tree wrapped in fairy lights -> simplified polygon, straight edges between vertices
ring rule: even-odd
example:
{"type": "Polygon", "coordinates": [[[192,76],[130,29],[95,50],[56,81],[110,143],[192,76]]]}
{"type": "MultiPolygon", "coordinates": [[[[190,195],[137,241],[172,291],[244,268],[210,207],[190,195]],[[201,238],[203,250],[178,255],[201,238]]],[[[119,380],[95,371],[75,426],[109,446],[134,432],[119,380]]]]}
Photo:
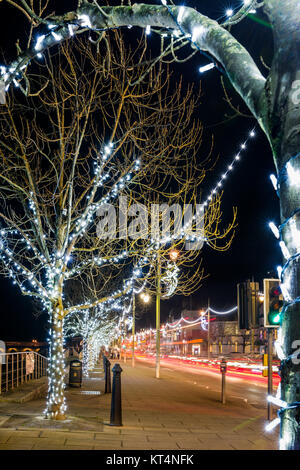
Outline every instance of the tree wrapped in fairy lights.
{"type": "Polygon", "coordinates": [[[93,369],[98,359],[101,348],[107,349],[113,341],[119,339],[120,330],[119,326],[129,311],[123,306],[124,299],[118,299],[113,306],[113,311],[110,312],[101,305],[94,309],[81,312],[80,314],[74,313],[67,317],[64,326],[65,338],[76,336],[82,337],[82,347],[83,375],[89,377],[89,371],[93,369]]]}

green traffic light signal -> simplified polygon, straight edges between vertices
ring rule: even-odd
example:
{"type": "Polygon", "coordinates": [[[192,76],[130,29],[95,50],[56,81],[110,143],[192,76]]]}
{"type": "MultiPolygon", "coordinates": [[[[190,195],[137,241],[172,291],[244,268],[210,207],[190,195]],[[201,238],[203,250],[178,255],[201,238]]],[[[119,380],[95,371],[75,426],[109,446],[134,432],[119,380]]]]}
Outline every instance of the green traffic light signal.
{"type": "Polygon", "coordinates": [[[280,279],[264,279],[264,328],[277,328],[280,326],[281,322],[284,301],[280,285],[280,279]]]}
{"type": "Polygon", "coordinates": [[[281,296],[281,291],[279,286],[271,288],[270,295],[271,300],[270,305],[270,309],[268,315],[268,321],[270,325],[280,325],[282,306],[283,308],[283,301],[279,299],[280,294],[281,296]]]}
{"type": "Polygon", "coordinates": [[[268,317],[268,323],[271,325],[279,325],[280,323],[281,316],[279,311],[271,311],[273,312],[269,312],[268,317]]]}

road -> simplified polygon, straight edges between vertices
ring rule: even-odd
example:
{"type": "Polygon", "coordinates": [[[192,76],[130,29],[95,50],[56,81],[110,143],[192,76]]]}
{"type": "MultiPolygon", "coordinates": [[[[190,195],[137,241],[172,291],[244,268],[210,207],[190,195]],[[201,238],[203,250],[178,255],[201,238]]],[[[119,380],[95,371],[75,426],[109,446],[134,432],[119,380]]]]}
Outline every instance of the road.
{"type": "MultiPolygon", "coordinates": [[[[180,373],[180,381],[187,383],[205,390],[209,393],[220,393],[221,389],[221,374],[217,369],[213,370],[176,360],[165,359],[161,359],[161,377],[166,372],[176,374],[180,373]]],[[[267,409],[267,404],[266,400],[267,392],[267,383],[265,378],[263,382],[260,377],[243,374],[240,376],[233,374],[226,374],[226,397],[234,401],[243,401],[259,409],[267,409]]],[[[155,358],[143,355],[137,355],[136,360],[153,369],[154,374],[155,362],[155,358]]],[[[276,390],[276,384],[273,389],[276,390]]]]}

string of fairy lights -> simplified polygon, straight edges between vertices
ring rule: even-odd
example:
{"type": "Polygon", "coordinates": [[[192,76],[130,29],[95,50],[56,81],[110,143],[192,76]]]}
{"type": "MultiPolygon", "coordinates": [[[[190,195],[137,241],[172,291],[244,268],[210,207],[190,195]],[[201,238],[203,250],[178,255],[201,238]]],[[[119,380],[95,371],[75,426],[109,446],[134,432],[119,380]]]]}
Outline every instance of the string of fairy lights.
{"type": "MultiPolygon", "coordinates": [[[[99,31],[99,29],[93,26],[92,21],[89,15],[85,13],[79,13],[76,20],[68,21],[64,20],[62,24],[44,20],[43,27],[46,23],[48,29],[41,34],[36,35],[34,46],[24,54],[20,54],[19,57],[8,66],[0,65],[0,80],[4,85],[6,93],[9,89],[11,84],[26,93],[21,82],[24,80],[27,68],[33,59],[39,60],[43,58],[43,52],[55,45],[63,41],[71,38],[85,29],[99,31]]],[[[171,7],[166,0],[161,0],[162,5],[167,8],[176,26],[173,30],[173,35],[177,38],[179,34],[185,38],[189,39],[194,47],[203,55],[211,60],[213,59],[209,54],[201,49],[197,44],[197,40],[205,31],[204,27],[200,26],[196,26],[190,34],[184,31],[182,25],[186,9],[186,6],[176,7],[171,7]],[[173,12],[173,9],[178,11],[177,17],[173,12]]],[[[255,8],[262,6],[257,0],[243,0],[241,7],[235,8],[227,8],[225,12],[225,21],[219,23],[225,27],[236,23],[240,21],[250,13],[256,13],[255,8]]],[[[223,72],[223,68],[215,62],[211,62],[204,66],[200,67],[199,72],[203,73],[215,68],[223,72]]],[[[145,29],[146,36],[151,34],[151,26],[147,25],[145,29]]],[[[132,27],[129,24],[128,28],[132,27]]]]}
{"type": "MultiPolygon", "coordinates": [[[[178,320],[171,323],[168,322],[161,326],[160,330],[163,335],[167,330],[180,330],[185,324],[191,327],[195,326],[200,325],[203,330],[207,330],[208,320],[207,316],[208,312],[214,313],[216,315],[228,315],[236,312],[238,307],[235,306],[227,310],[220,311],[213,308],[209,306],[206,310],[200,311],[199,317],[193,320],[189,320],[188,318],[182,317],[178,320]]],[[[157,329],[148,328],[150,329],[140,331],[136,333],[137,339],[143,338],[147,335],[153,334],[155,337],[157,329]]]]}

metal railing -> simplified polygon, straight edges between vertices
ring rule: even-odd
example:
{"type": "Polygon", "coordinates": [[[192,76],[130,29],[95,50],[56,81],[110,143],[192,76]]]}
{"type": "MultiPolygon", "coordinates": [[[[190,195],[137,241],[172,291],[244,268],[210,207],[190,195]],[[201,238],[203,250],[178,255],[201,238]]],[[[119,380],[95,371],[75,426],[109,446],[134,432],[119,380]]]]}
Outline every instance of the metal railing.
{"type": "Polygon", "coordinates": [[[7,392],[33,379],[37,379],[47,375],[47,358],[38,353],[30,351],[24,352],[0,353],[0,393],[7,392]]]}

